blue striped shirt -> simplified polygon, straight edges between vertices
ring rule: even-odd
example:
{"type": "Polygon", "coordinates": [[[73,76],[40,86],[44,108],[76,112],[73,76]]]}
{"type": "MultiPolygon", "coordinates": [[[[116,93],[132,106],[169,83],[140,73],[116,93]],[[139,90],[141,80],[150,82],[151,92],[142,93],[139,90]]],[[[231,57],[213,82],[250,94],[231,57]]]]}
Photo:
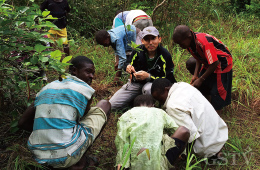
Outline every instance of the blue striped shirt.
{"type": "Polygon", "coordinates": [[[73,156],[78,155],[83,147],[89,144],[90,139],[92,143],[92,138],[93,136],[90,129],[78,123],[80,118],[83,116],[88,102],[95,90],[86,83],[74,76],[69,76],[62,81],[55,81],[47,85],[37,94],[35,102],[36,112],[34,122],[33,131],[28,140],[28,147],[34,155],[37,162],[42,164],[45,163],[55,167],[55,166],[64,164],[68,155],[73,156]]]}

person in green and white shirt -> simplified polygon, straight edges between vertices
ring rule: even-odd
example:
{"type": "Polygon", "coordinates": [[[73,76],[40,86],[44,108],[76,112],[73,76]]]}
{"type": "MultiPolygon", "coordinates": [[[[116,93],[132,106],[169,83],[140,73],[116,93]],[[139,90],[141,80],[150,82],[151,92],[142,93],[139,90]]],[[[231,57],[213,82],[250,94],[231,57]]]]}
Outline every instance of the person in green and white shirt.
{"type": "Polygon", "coordinates": [[[120,117],[117,125],[118,129],[117,135],[115,141],[117,150],[116,167],[119,163],[122,167],[126,154],[123,155],[124,146],[127,142],[130,146],[132,140],[136,137],[131,153],[130,157],[124,167],[136,170],[147,169],[151,170],[155,170],[168,169],[173,167],[175,161],[184,150],[190,135],[188,128],[178,126],[173,119],[162,110],[154,107],[154,100],[151,95],[140,95],[135,98],[134,103],[135,107],[131,109],[126,112],[120,117]],[[145,151],[137,156],[137,154],[141,148],[145,148],[149,149],[150,160],[145,151]],[[167,134],[163,132],[168,132],[167,134]]]}

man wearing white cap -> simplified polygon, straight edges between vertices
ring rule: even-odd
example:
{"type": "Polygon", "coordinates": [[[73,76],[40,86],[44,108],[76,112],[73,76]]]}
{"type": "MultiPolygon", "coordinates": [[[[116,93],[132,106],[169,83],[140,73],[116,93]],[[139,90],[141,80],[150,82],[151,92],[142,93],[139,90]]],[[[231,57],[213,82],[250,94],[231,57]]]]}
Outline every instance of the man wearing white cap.
{"type": "Polygon", "coordinates": [[[142,32],[142,45],[138,46],[139,51],[133,51],[130,58],[129,64],[126,69],[127,73],[131,74],[130,79],[127,84],[126,84],[114,94],[110,100],[111,105],[112,109],[119,109],[128,106],[133,100],[137,96],[141,94],[151,94],[151,87],[153,80],[160,78],[167,78],[172,83],[176,82],[173,71],[174,67],[171,54],[164,48],[160,45],[161,41],[161,37],[160,37],[159,32],[155,27],[151,26],[145,28],[142,32]]]}

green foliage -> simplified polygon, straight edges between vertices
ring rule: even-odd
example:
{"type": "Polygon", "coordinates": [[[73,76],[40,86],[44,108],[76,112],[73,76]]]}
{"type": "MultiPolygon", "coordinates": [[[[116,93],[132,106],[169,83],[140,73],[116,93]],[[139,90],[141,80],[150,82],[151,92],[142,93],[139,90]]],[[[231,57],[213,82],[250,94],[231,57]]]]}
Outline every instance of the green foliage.
{"type": "MultiPolygon", "coordinates": [[[[53,43],[53,41],[47,38],[43,38],[43,37],[51,27],[58,28],[46,19],[52,19],[45,10],[42,14],[38,7],[40,6],[34,4],[30,7],[20,6],[22,7],[15,7],[5,3],[5,0],[0,0],[0,38],[1,36],[0,43],[1,52],[0,61],[0,78],[1,76],[0,85],[1,83],[0,95],[1,107],[5,107],[3,101],[7,102],[11,107],[8,109],[23,107],[27,105],[32,93],[38,92],[44,84],[40,74],[47,70],[52,71],[50,70],[56,71],[60,74],[64,74],[65,68],[68,64],[67,62],[71,58],[67,57],[61,64],[60,60],[62,55],[61,51],[57,50],[53,52],[46,45],[47,42],[53,43]]],[[[14,122],[12,123],[13,133],[18,129],[15,128],[17,124],[16,120],[19,109],[14,116],[14,122]]]]}
{"type": "MultiPolygon", "coordinates": [[[[136,139],[136,138],[135,136],[130,145],[130,149],[129,146],[129,145],[130,144],[126,143],[123,148],[122,158],[124,158],[123,165],[119,165],[118,166],[119,169],[120,167],[121,166],[121,170],[123,170],[127,162],[130,157],[132,149],[133,146],[136,139]],[[128,152],[126,154],[126,152],[128,148],[128,152]]],[[[150,156],[149,149],[145,148],[141,148],[137,154],[136,157],[144,151],[146,151],[146,153],[150,161],[150,156]]],[[[133,157],[132,159],[134,159],[133,157]]]]}
{"type": "MultiPolygon", "coordinates": [[[[121,170],[123,170],[123,169],[125,166],[127,162],[130,157],[130,156],[132,149],[133,146],[136,139],[136,136],[132,141],[130,145],[130,148],[129,148],[127,153],[126,156],[124,154],[123,157],[125,157],[122,167],[121,166],[121,170]]],[[[129,144],[128,145],[129,147],[129,144]]],[[[124,147],[125,149],[125,146],[124,147]]]]}
{"type": "Polygon", "coordinates": [[[34,169],[36,170],[40,169],[44,169],[42,165],[41,165],[36,162],[31,158],[30,153],[26,148],[18,144],[15,145],[11,147],[7,148],[7,152],[8,151],[13,153],[10,155],[7,165],[8,163],[8,169],[17,170],[29,170],[34,169]],[[23,155],[20,154],[23,153],[23,155]]]}

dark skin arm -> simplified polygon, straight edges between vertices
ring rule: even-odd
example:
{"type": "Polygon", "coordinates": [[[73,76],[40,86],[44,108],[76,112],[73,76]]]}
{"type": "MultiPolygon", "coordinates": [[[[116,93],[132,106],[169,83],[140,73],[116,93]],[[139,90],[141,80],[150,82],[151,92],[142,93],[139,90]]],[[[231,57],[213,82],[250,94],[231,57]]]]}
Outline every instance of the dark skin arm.
{"type": "Polygon", "coordinates": [[[93,94],[91,98],[88,102],[85,110],[84,116],[85,115],[86,115],[89,111],[91,107],[91,104],[93,100],[93,94]]]}
{"type": "MultiPolygon", "coordinates": [[[[219,63],[219,61],[216,61],[210,65],[209,66],[205,73],[199,78],[196,79],[191,85],[197,88],[199,88],[204,80],[211,74],[215,71],[219,63]]],[[[195,68],[195,71],[194,75],[198,74],[196,72],[197,71],[195,68]]],[[[197,69],[197,65],[196,63],[196,67],[197,69]]]]}
{"type": "Polygon", "coordinates": [[[193,84],[196,79],[198,79],[200,68],[201,70],[201,65],[202,65],[197,59],[196,61],[196,66],[194,72],[194,74],[191,80],[190,84],[193,84]]]}
{"type": "Polygon", "coordinates": [[[35,115],[36,108],[34,107],[34,103],[30,105],[25,111],[20,119],[18,123],[18,127],[24,130],[29,131],[31,131],[29,132],[33,131],[33,126],[35,115]]]}

